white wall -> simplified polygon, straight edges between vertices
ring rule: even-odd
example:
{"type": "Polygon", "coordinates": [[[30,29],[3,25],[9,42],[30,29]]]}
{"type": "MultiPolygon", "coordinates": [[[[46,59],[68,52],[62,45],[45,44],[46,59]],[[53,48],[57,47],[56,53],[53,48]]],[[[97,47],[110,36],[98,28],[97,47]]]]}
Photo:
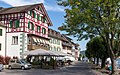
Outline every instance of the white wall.
{"type": "Polygon", "coordinates": [[[5,38],[6,32],[6,28],[2,26],[0,26],[0,29],[2,29],[2,36],[0,36],[0,40],[1,46],[0,55],[5,56],[5,42],[6,36],[5,38]]]}
{"type": "Polygon", "coordinates": [[[12,56],[16,56],[20,58],[21,54],[25,51],[27,50],[27,33],[21,32],[17,32],[13,33],[7,33],[7,49],[6,50],[7,56],[14,57],[12,56]],[[13,45],[12,42],[12,36],[18,36],[18,44],[17,45],[13,45]]]}
{"type": "Polygon", "coordinates": [[[54,48],[55,47],[57,48],[55,49],[60,48],[62,52],[62,41],[58,39],[50,37],[50,47],[52,47],[52,50],[55,51],[54,48]],[[53,39],[54,41],[55,43],[53,43],[53,39]],[[59,45],[58,43],[59,40],[59,45]],[[56,41],[57,42],[55,42],[55,41],[56,41]]]}

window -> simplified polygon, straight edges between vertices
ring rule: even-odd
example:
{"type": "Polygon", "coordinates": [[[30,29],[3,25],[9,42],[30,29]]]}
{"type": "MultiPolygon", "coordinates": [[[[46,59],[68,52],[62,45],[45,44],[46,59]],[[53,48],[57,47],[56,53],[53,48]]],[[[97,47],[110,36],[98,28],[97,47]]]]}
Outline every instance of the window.
{"type": "Polygon", "coordinates": [[[32,22],[28,22],[28,29],[34,30],[34,24],[32,22]]]}
{"type": "Polygon", "coordinates": [[[1,50],[1,42],[0,44],[0,52],[1,50]]]}
{"type": "Polygon", "coordinates": [[[41,17],[38,13],[37,16],[37,20],[39,20],[40,22],[41,18],[41,17]]]}
{"type": "Polygon", "coordinates": [[[45,34],[46,34],[46,29],[44,28],[42,28],[42,33],[45,34]]]}
{"type": "Polygon", "coordinates": [[[2,29],[0,29],[0,36],[2,36],[2,29]]]}
{"type": "Polygon", "coordinates": [[[19,26],[19,20],[11,20],[10,23],[10,28],[18,28],[19,26]]]}
{"type": "Polygon", "coordinates": [[[46,23],[46,18],[43,18],[43,23],[46,23]]]}
{"type": "Polygon", "coordinates": [[[37,31],[40,32],[40,26],[37,26],[37,31]]]}
{"type": "Polygon", "coordinates": [[[12,44],[16,45],[17,43],[18,45],[18,36],[12,36],[12,44]]]}
{"type": "Polygon", "coordinates": [[[36,14],[32,9],[30,12],[30,16],[33,16],[31,17],[36,18],[36,14]]]}
{"type": "Polygon", "coordinates": [[[45,23],[46,23],[46,18],[44,17],[42,17],[42,22],[45,23]]]}
{"type": "Polygon", "coordinates": [[[28,37],[27,44],[31,44],[31,39],[32,38],[28,37]]]}
{"type": "Polygon", "coordinates": [[[57,51],[57,49],[54,45],[54,51],[57,51]]]}
{"type": "Polygon", "coordinates": [[[42,9],[40,7],[36,8],[40,11],[42,11],[42,9]]]}
{"type": "Polygon", "coordinates": [[[52,47],[50,45],[49,50],[52,50],[52,47]]]}
{"type": "Polygon", "coordinates": [[[61,51],[61,48],[59,47],[58,46],[57,51],[61,51]]]}
{"type": "Polygon", "coordinates": [[[57,39],[57,44],[60,45],[60,41],[58,40],[57,39]]]}

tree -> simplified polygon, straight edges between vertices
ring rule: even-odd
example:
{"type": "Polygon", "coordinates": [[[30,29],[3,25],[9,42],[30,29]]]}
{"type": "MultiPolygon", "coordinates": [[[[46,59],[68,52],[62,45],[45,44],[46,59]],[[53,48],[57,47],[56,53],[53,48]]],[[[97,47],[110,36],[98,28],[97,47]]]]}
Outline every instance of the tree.
{"type": "Polygon", "coordinates": [[[102,59],[101,69],[102,68],[106,67],[105,66],[105,61],[108,57],[108,52],[107,54],[106,46],[103,40],[101,39],[103,38],[98,37],[94,37],[96,38],[92,38],[87,44],[87,46],[86,55],[90,58],[97,58],[97,66],[99,62],[99,58],[102,59]]]}
{"type": "Polygon", "coordinates": [[[117,57],[120,51],[120,19],[120,1],[118,0],[66,0],[66,3],[64,0],[64,2],[60,4],[58,4],[66,7],[65,11],[66,11],[65,19],[65,23],[60,27],[59,26],[59,30],[64,30],[69,33],[67,34],[70,35],[75,35],[73,36],[78,37],[78,40],[91,38],[96,36],[98,35],[102,37],[106,44],[107,48],[107,52],[109,53],[112,63],[112,74],[114,74],[116,73],[115,60],[117,57]]]}

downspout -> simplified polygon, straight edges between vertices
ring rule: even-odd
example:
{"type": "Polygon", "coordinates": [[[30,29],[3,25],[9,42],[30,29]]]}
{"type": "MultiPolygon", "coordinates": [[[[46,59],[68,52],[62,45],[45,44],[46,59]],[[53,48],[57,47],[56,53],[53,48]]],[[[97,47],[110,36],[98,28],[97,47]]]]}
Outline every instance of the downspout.
{"type": "Polygon", "coordinates": [[[5,58],[7,55],[7,27],[5,27],[5,58]]]}

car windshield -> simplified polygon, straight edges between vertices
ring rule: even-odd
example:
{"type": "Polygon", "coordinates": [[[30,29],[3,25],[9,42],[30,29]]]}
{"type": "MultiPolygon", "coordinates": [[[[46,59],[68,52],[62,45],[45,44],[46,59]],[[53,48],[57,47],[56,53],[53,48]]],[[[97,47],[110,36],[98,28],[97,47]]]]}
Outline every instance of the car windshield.
{"type": "Polygon", "coordinates": [[[26,64],[27,62],[23,60],[20,60],[21,63],[26,64]]]}

